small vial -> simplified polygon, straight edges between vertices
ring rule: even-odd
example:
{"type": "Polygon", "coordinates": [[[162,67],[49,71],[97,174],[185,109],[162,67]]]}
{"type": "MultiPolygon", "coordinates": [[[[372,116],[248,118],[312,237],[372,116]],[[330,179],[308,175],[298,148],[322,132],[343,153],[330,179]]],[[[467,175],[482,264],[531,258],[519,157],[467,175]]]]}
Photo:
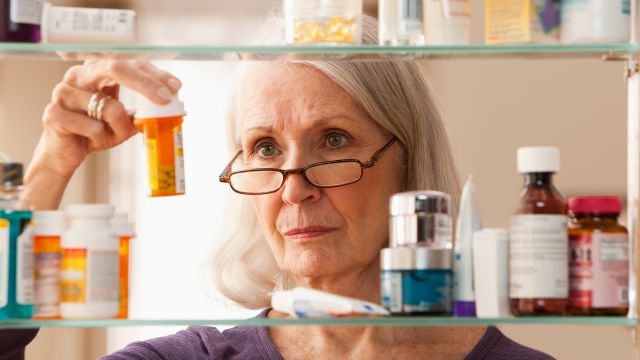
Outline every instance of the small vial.
{"type": "Polygon", "coordinates": [[[564,315],[569,293],[568,260],[568,241],[566,207],[566,202],[563,196],[554,185],[552,180],[553,174],[560,169],[559,149],[554,147],[527,147],[518,149],[518,171],[524,175],[524,183],[518,208],[511,219],[509,249],[510,297],[511,311],[515,316],[564,315]]]}
{"type": "Polygon", "coordinates": [[[150,189],[149,196],[154,197],[180,195],[185,194],[185,182],[183,148],[182,131],[183,117],[185,113],[183,104],[176,95],[167,105],[158,105],[141,96],[138,98],[135,119],[135,126],[143,133],[147,157],[149,183],[150,189]]]}
{"type": "Polygon", "coordinates": [[[42,0],[0,0],[0,41],[5,42],[40,42],[40,23],[42,7],[42,0]]]}
{"type": "Polygon", "coordinates": [[[379,43],[384,46],[413,45],[415,46],[424,45],[425,40],[423,18],[423,0],[381,0],[379,4],[379,43]]]}
{"type": "Polygon", "coordinates": [[[60,317],[60,270],[62,257],[61,244],[61,237],[65,230],[67,225],[65,212],[61,211],[37,211],[33,213],[34,235],[34,312],[33,317],[40,319],[55,319],[60,317]]]}
{"type": "Polygon", "coordinates": [[[131,239],[135,237],[135,229],[133,223],[128,222],[127,215],[126,213],[116,213],[111,220],[111,228],[113,233],[119,240],[119,251],[120,265],[119,276],[120,298],[120,306],[118,314],[116,317],[124,319],[128,318],[129,299],[129,263],[130,243],[131,239]]]}

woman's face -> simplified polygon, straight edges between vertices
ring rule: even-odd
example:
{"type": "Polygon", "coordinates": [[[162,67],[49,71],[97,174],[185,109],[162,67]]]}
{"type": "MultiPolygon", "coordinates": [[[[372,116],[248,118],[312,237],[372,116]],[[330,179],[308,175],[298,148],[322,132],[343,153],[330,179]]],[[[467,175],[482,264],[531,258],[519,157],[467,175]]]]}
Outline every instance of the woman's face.
{"type": "MultiPolygon", "coordinates": [[[[281,268],[297,278],[331,277],[377,266],[379,250],[388,243],[388,204],[390,195],[401,190],[402,174],[400,147],[396,144],[388,148],[373,168],[366,169],[360,181],[343,187],[319,189],[311,185],[299,174],[289,175],[279,192],[251,197],[273,255],[281,268]]],[[[248,168],[269,167],[285,169],[298,168],[320,161],[353,158],[366,161],[392,138],[391,134],[375,124],[345,91],[320,71],[306,65],[269,62],[253,65],[248,69],[240,96],[241,102],[238,110],[239,128],[243,155],[238,161],[248,168]]]]}

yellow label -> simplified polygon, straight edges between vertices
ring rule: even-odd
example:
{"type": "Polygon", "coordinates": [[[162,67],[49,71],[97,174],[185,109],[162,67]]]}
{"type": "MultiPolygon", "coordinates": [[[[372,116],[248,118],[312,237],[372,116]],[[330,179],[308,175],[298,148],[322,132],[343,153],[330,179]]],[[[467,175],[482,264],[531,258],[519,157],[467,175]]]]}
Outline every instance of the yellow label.
{"type": "Polygon", "coordinates": [[[87,295],[87,268],[87,253],[86,249],[63,249],[61,280],[61,302],[86,303],[87,295]]]}
{"type": "Polygon", "coordinates": [[[9,221],[6,219],[0,219],[0,228],[8,228],[9,226],[9,221]]]}
{"type": "Polygon", "coordinates": [[[521,43],[531,41],[531,26],[533,6],[533,0],[486,0],[485,17],[486,22],[485,41],[488,44],[521,43]]]}
{"type": "Polygon", "coordinates": [[[158,148],[156,139],[147,139],[146,142],[147,155],[148,165],[149,181],[151,189],[159,189],[158,172],[158,148]]]}

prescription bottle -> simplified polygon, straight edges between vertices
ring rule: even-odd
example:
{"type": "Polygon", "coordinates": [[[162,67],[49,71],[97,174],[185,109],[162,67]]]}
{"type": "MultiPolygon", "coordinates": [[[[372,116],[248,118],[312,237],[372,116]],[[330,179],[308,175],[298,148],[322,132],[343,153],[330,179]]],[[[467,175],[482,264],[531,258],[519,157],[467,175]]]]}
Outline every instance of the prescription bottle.
{"type": "Polygon", "coordinates": [[[167,105],[158,105],[139,95],[136,102],[135,126],[143,133],[146,152],[148,171],[148,177],[151,197],[181,195],[185,193],[185,183],[183,149],[182,132],[182,124],[185,113],[183,104],[175,95],[167,105]]]}
{"type": "Polygon", "coordinates": [[[112,232],[119,240],[119,301],[120,303],[117,318],[128,319],[128,313],[129,279],[129,266],[130,240],[135,237],[135,231],[134,224],[129,222],[126,213],[116,213],[111,220],[111,228],[112,232]]]}
{"type": "Polygon", "coordinates": [[[61,297],[60,312],[63,319],[114,318],[117,314],[119,309],[119,241],[112,233],[110,226],[110,220],[113,216],[115,210],[112,206],[104,204],[78,204],[67,207],[66,212],[70,227],[63,233],[61,240],[62,253],[61,280],[61,297]]]}
{"type": "Polygon", "coordinates": [[[34,239],[34,304],[33,317],[40,319],[55,319],[60,317],[59,307],[60,303],[60,269],[62,256],[61,245],[61,237],[66,229],[66,216],[64,211],[35,211],[33,215],[34,239]]]}
{"type": "Polygon", "coordinates": [[[285,36],[287,44],[310,44],[333,45],[357,45],[361,44],[363,0],[284,0],[285,22],[285,36]]]}
{"type": "Polygon", "coordinates": [[[597,316],[614,315],[625,316],[628,310],[628,279],[629,275],[628,234],[626,228],[618,223],[618,217],[621,211],[621,201],[619,197],[575,197],[568,200],[568,207],[570,219],[569,232],[570,258],[570,296],[568,306],[568,313],[575,315],[593,315],[597,316]]]}

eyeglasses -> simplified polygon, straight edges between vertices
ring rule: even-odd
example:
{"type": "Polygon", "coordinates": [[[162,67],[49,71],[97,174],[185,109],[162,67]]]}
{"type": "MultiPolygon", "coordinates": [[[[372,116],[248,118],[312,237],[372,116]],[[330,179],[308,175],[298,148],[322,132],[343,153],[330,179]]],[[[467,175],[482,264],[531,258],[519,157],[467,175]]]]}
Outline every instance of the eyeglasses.
{"type": "Polygon", "coordinates": [[[318,188],[328,188],[344,186],[355,183],[362,178],[364,169],[373,167],[388,148],[396,141],[395,136],[380,149],[374,153],[370,159],[364,162],[356,159],[345,159],[313,163],[304,167],[286,170],[274,168],[258,168],[231,172],[232,165],[241,154],[242,150],[238,152],[225,168],[219,177],[219,182],[228,183],[235,192],[248,195],[259,195],[277,192],[284,184],[288,174],[301,174],[307,182],[318,188]]]}

